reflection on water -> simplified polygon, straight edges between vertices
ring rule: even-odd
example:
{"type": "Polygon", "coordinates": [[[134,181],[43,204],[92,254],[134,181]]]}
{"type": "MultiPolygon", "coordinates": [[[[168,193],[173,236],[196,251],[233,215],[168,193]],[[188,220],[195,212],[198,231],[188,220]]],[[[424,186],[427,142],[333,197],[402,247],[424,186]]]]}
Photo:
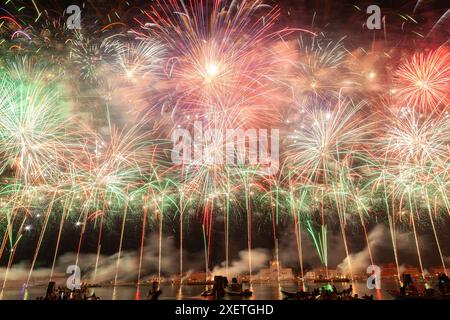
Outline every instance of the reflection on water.
{"type": "MultiPolygon", "coordinates": [[[[151,287],[144,285],[138,289],[134,286],[103,287],[91,289],[98,296],[103,300],[145,300],[151,287]]],[[[299,286],[295,283],[283,283],[279,284],[252,284],[253,296],[249,298],[229,297],[225,296],[225,300],[229,299],[233,300],[238,299],[273,300],[280,300],[284,297],[279,290],[294,291],[299,290],[299,286]]],[[[162,294],[159,299],[176,299],[180,300],[203,299],[200,295],[205,289],[205,285],[186,285],[184,286],[161,284],[162,294]]],[[[392,298],[388,291],[397,289],[395,281],[383,281],[381,290],[369,290],[365,282],[353,282],[352,285],[354,290],[353,293],[361,297],[365,294],[373,295],[375,300],[391,300],[392,298]]],[[[34,287],[27,290],[19,289],[6,289],[0,293],[0,299],[9,300],[33,300],[40,296],[44,296],[46,291],[46,286],[34,287]]],[[[349,283],[335,283],[337,290],[340,291],[349,287],[349,283]]],[[[305,284],[310,291],[323,285],[324,284],[309,283],[305,284]]]]}

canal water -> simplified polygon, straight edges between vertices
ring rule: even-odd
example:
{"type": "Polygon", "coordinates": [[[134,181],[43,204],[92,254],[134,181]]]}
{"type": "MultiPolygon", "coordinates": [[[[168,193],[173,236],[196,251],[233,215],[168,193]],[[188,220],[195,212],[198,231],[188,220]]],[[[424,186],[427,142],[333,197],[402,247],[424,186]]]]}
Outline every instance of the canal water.
{"type": "MultiPolygon", "coordinates": [[[[138,292],[136,286],[123,286],[111,287],[113,286],[95,288],[89,289],[103,300],[142,300],[146,299],[147,294],[150,289],[150,285],[143,285],[138,292]]],[[[249,298],[232,297],[234,299],[277,300],[282,300],[283,296],[280,290],[293,291],[300,289],[296,283],[269,284],[266,283],[262,284],[252,284],[253,296],[249,298]]],[[[161,286],[162,294],[159,299],[178,299],[182,300],[199,299],[205,299],[200,296],[205,289],[205,285],[185,285],[181,287],[178,285],[162,284],[161,286]]],[[[365,294],[369,295],[373,295],[375,300],[389,300],[393,299],[388,290],[396,290],[397,286],[394,280],[386,280],[382,282],[381,290],[376,291],[368,289],[365,281],[352,282],[353,293],[361,297],[365,294]]],[[[45,295],[46,289],[45,285],[24,290],[11,288],[5,289],[0,298],[4,300],[35,300],[37,297],[45,295]]],[[[349,288],[350,283],[336,283],[335,285],[338,291],[349,288]]],[[[306,285],[309,291],[324,285],[316,283],[307,283],[306,285]]]]}

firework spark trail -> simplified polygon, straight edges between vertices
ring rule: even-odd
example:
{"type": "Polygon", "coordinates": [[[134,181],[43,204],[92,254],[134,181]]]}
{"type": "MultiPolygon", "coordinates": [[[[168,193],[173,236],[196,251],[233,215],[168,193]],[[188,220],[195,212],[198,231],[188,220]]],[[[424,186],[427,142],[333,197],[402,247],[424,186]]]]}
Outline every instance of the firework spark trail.
{"type": "MultiPolygon", "coordinates": [[[[64,205],[63,212],[61,216],[61,220],[56,243],[54,256],[51,269],[50,276],[50,281],[52,281],[56,262],[57,257],[59,249],[64,223],[69,213],[73,200],[73,196],[71,196],[70,199],[69,205],[64,205]]],[[[64,201],[67,201],[67,197],[66,200],[64,201]]]]}
{"type": "Polygon", "coordinates": [[[97,276],[98,266],[101,250],[101,246],[103,231],[104,224],[104,220],[106,205],[106,203],[103,199],[103,208],[100,214],[101,214],[101,216],[99,224],[99,228],[97,244],[97,249],[96,260],[94,270],[94,274],[93,279],[94,283],[95,283],[97,276]]]}
{"type": "MultiPolygon", "coordinates": [[[[2,287],[2,292],[1,290],[0,296],[2,296],[4,291],[6,287],[6,284],[8,279],[8,275],[12,267],[13,262],[17,246],[19,243],[22,237],[22,234],[21,234],[16,241],[11,249],[11,252],[6,269],[5,276],[4,274],[4,279],[2,287]]],[[[19,229],[19,233],[22,233],[22,228],[23,230],[25,220],[24,220],[19,229]]]]}
{"type": "MultiPolygon", "coordinates": [[[[328,270],[328,255],[327,252],[328,252],[327,245],[327,232],[326,225],[322,225],[320,231],[316,232],[313,228],[310,221],[307,221],[307,230],[313,240],[316,249],[319,255],[320,260],[327,270],[328,270]]],[[[328,277],[328,271],[327,272],[326,276],[328,277]]]]}
{"type": "MultiPolygon", "coordinates": [[[[145,205],[143,212],[142,228],[140,250],[138,271],[137,282],[137,286],[138,286],[137,290],[139,290],[139,285],[140,287],[141,282],[142,262],[143,259],[144,249],[145,232],[146,228],[148,211],[148,207],[146,206],[145,205]]],[[[148,194],[144,199],[144,203],[148,203],[148,194]]]]}
{"type": "Polygon", "coordinates": [[[124,236],[124,231],[126,222],[128,207],[129,200],[128,195],[128,191],[127,193],[127,197],[125,201],[125,205],[124,207],[122,221],[122,225],[120,237],[118,254],[117,259],[115,276],[114,281],[114,290],[113,297],[115,294],[115,288],[116,290],[118,276],[120,263],[120,259],[122,251],[123,240],[124,236]]]}
{"type": "MultiPolygon", "coordinates": [[[[383,125],[383,138],[378,141],[379,160],[377,178],[374,182],[385,189],[386,204],[396,260],[398,267],[395,233],[395,214],[397,210],[400,222],[403,210],[407,210],[410,214],[410,223],[412,227],[420,266],[423,274],[422,259],[418,243],[416,219],[421,222],[419,217],[420,205],[415,199],[426,199],[426,211],[430,214],[430,203],[428,194],[433,194],[438,189],[437,196],[445,198],[445,194],[438,191],[442,188],[438,180],[448,169],[448,153],[449,137],[448,112],[440,112],[435,107],[433,112],[424,115],[415,110],[403,108],[397,112],[391,111],[381,116],[386,120],[383,125]],[[392,204],[390,209],[388,198],[392,199],[392,204]],[[395,200],[399,202],[396,210],[395,200]]],[[[439,240],[435,231],[434,222],[432,221],[432,227],[440,256],[442,256],[439,240]]]]}
{"type": "Polygon", "coordinates": [[[450,9],[448,9],[438,20],[433,26],[430,30],[428,34],[427,34],[425,38],[429,38],[427,37],[434,32],[441,24],[449,18],[450,13],[450,9]]]}
{"type": "MultiPolygon", "coordinates": [[[[447,275],[447,270],[445,262],[440,243],[436,230],[431,208],[430,201],[428,193],[424,193],[426,194],[426,199],[427,207],[431,224],[432,226],[433,234],[435,238],[439,254],[443,268],[445,274],[447,275]]],[[[436,208],[436,203],[435,205],[435,210],[436,208]]]]}
{"type": "MultiPolygon", "coordinates": [[[[308,200],[306,196],[307,192],[304,190],[298,192],[300,192],[299,196],[299,200],[296,199],[294,195],[296,185],[294,186],[289,175],[289,198],[291,210],[294,218],[294,224],[297,243],[297,247],[300,273],[302,281],[303,288],[305,288],[304,274],[303,257],[301,230],[302,221],[301,212],[304,208],[305,200],[308,200]]],[[[278,198],[278,191],[277,196],[278,198]]]]}
{"type": "Polygon", "coordinates": [[[54,191],[53,194],[52,199],[49,203],[44,219],[43,225],[41,229],[36,247],[31,264],[30,270],[28,276],[26,283],[26,287],[28,287],[30,281],[32,276],[32,272],[33,272],[37,257],[39,253],[44,235],[47,228],[48,223],[52,210],[54,202],[56,195],[56,191],[54,191]]]}
{"type": "MultiPolygon", "coordinates": [[[[26,230],[25,223],[26,222],[28,217],[27,214],[25,214],[17,233],[17,239],[13,242],[11,242],[11,246],[10,253],[6,270],[3,283],[2,290],[0,296],[3,295],[3,292],[6,286],[7,281],[8,279],[8,275],[12,267],[13,262],[16,251],[16,249],[19,243],[22,238],[24,229],[26,230]]],[[[19,218],[15,215],[10,223],[11,229],[14,224],[14,219],[19,218]]],[[[6,234],[4,235],[10,235],[12,241],[12,230],[9,231],[4,233],[6,234]]],[[[6,243],[6,239],[4,239],[4,243],[6,243]]]]}

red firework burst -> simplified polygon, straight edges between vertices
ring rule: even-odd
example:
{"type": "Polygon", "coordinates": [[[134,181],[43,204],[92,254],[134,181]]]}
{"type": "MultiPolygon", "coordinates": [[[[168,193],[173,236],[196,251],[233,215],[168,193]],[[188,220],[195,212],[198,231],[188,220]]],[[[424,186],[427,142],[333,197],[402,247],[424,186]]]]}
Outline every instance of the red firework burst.
{"type": "Polygon", "coordinates": [[[446,105],[448,102],[450,87],[450,52],[446,50],[441,49],[439,50],[431,51],[427,54],[421,53],[416,53],[411,59],[405,60],[396,73],[396,82],[398,89],[398,97],[409,106],[423,110],[430,110],[441,104],[446,105]]]}

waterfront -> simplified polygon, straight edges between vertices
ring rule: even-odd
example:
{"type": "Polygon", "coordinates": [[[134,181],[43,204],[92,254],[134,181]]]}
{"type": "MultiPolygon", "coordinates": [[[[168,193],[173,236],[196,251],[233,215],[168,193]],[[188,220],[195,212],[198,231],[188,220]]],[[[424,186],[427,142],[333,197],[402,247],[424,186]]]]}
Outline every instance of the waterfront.
{"type": "MultiPolygon", "coordinates": [[[[92,288],[91,290],[103,300],[145,300],[151,285],[144,285],[140,287],[140,295],[135,286],[128,285],[126,286],[92,288]]],[[[175,299],[182,300],[204,300],[200,295],[205,289],[205,285],[187,285],[180,287],[179,285],[161,284],[162,291],[161,300],[171,300],[175,299]]],[[[282,300],[283,296],[279,289],[290,291],[294,291],[298,290],[298,284],[292,283],[270,284],[252,284],[253,296],[249,298],[236,298],[238,299],[261,300],[282,300]]],[[[378,291],[368,289],[365,281],[352,282],[354,293],[361,297],[365,294],[369,295],[373,294],[375,300],[393,300],[388,291],[397,289],[395,281],[391,280],[382,281],[382,288],[378,291]]],[[[22,290],[11,288],[4,291],[2,297],[3,300],[35,300],[37,297],[45,295],[46,286],[30,287],[26,292],[22,290]]],[[[336,288],[340,291],[347,288],[351,283],[336,283],[336,288]]],[[[323,285],[316,283],[306,283],[310,291],[323,285]]],[[[225,300],[231,298],[226,296],[225,300]]]]}

